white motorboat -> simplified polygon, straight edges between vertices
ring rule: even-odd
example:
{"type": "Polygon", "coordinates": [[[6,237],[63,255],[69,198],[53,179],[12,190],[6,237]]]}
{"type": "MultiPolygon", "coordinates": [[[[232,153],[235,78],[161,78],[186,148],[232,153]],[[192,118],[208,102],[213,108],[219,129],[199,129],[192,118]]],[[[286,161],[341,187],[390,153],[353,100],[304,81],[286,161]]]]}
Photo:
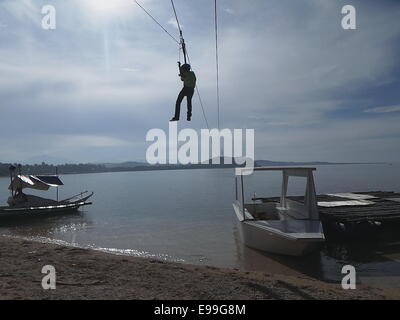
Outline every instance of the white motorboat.
{"type": "Polygon", "coordinates": [[[233,204],[238,223],[239,232],[243,241],[246,246],[263,251],[280,254],[294,256],[302,256],[318,249],[325,240],[321,222],[319,218],[313,174],[315,168],[301,167],[257,167],[255,168],[237,168],[235,181],[236,191],[236,200],[233,204]],[[282,189],[279,203],[270,201],[271,198],[253,198],[251,203],[245,203],[244,177],[247,173],[246,170],[254,170],[254,174],[263,171],[282,171],[282,189]],[[304,202],[296,201],[287,197],[289,177],[302,177],[306,179],[306,193],[304,198],[304,202]]]}

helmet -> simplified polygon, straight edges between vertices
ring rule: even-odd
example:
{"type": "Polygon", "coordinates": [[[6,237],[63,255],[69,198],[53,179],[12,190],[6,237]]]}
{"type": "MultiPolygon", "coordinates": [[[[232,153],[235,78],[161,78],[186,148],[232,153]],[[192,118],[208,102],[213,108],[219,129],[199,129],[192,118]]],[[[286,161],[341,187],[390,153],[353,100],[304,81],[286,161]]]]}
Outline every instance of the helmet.
{"type": "Polygon", "coordinates": [[[182,68],[182,70],[186,71],[190,71],[191,67],[189,64],[183,64],[181,68],[182,68]]]}

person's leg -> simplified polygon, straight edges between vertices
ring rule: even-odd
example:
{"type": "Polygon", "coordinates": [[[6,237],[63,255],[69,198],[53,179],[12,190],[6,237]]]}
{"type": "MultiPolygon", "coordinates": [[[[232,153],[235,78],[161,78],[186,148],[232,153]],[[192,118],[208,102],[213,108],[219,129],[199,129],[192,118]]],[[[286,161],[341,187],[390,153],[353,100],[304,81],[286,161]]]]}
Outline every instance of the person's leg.
{"type": "Polygon", "coordinates": [[[185,91],[186,90],[182,89],[179,94],[177,98],[175,109],[175,115],[173,119],[175,120],[179,120],[180,116],[180,113],[181,103],[185,96],[185,91]]]}
{"type": "Polygon", "coordinates": [[[189,89],[187,93],[187,120],[189,121],[191,120],[192,112],[192,98],[194,94],[194,89],[189,89]]]}

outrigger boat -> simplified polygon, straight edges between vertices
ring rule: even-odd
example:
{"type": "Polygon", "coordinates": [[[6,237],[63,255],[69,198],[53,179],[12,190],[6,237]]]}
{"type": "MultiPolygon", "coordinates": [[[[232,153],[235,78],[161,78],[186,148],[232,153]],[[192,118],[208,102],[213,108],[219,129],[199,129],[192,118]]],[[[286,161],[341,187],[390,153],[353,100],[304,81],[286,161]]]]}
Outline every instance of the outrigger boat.
{"type": "Polygon", "coordinates": [[[72,197],[59,201],[58,198],[58,188],[57,191],[57,200],[49,199],[23,193],[23,189],[27,188],[46,191],[51,187],[57,188],[64,185],[58,175],[22,175],[19,167],[19,174],[15,174],[15,166],[10,166],[10,181],[9,189],[12,195],[7,199],[8,206],[0,206],[0,217],[35,216],[45,214],[68,213],[76,211],[83,206],[90,205],[93,203],[86,201],[93,196],[93,192],[84,191],[72,197]]]}
{"type": "Polygon", "coordinates": [[[236,168],[235,187],[236,185],[236,200],[233,204],[234,209],[237,219],[239,232],[243,241],[246,246],[263,251],[280,254],[294,256],[302,256],[318,249],[325,240],[321,222],[319,218],[313,174],[315,168],[299,167],[258,167],[254,168],[236,168]],[[243,177],[247,170],[254,170],[254,172],[267,171],[282,171],[282,190],[279,202],[268,201],[268,198],[253,198],[251,203],[245,203],[244,181],[243,177]],[[289,177],[302,177],[307,179],[306,191],[304,202],[300,202],[287,198],[289,177]]]}

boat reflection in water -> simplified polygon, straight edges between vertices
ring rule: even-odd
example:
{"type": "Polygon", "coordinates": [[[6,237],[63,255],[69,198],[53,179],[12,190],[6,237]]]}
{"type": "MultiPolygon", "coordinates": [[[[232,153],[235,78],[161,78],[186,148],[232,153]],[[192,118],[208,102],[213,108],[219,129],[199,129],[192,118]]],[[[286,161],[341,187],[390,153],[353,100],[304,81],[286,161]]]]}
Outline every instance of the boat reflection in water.
{"type": "Polygon", "coordinates": [[[342,270],[343,266],[347,265],[351,265],[356,268],[357,276],[357,282],[363,284],[391,288],[400,288],[400,241],[386,241],[366,243],[338,243],[328,242],[318,251],[303,257],[293,257],[285,255],[273,254],[250,248],[243,244],[237,227],[233,227],[233,235],[236,248],[236,263],[241,270],[262,272],[279,275],[305,276],[328,282],[341,283],[343,277],[342,270]]]}
{"type": "Polygon", "coordinates": [[[58,200],[58,187],[62,186],[63,184],[58,175],[21,175],[21,166],[18,166],[18,175],[16,172],[16,167],[10,166],[10,183],[8,188],[11,194],[7,201],[8,206],[0,206],[0,225],[3,229],[2,233],[8,235],[29,239],[66,244],[75,244],[77,235],[81,231],[85,230],[91,222],[77,209],[92,204],[86,200],[93,196],[93,192],[86,191],[63,200],[58,200]],[[27,194],[22,191],[25,189],[30,189],[43,191],[47,191],[51,187],[57,188],[57,199],[55,200],[27,194]],[[68,242],[54,239],[57,234],[63,236],[68,242]]]}

